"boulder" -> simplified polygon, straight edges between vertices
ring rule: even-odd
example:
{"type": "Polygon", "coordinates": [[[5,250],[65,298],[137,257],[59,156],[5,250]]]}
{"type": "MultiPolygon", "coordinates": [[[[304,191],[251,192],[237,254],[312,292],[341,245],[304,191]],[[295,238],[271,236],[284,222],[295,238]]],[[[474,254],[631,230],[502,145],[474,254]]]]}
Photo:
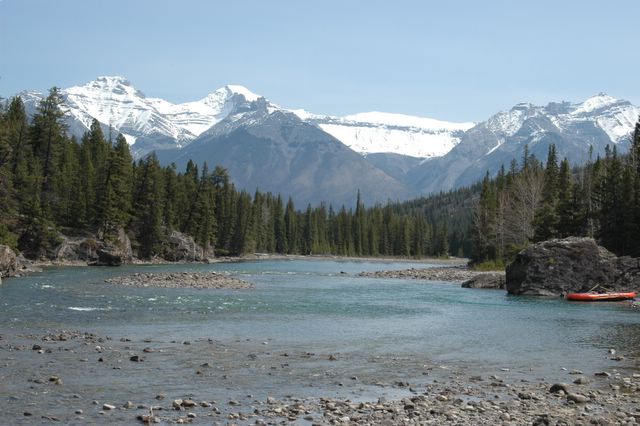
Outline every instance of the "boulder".
{"type": "Polygon", "coordinates": [[[61,242],[54,250],[52,254],[52,260],[64,262],[85,261],[90,262],[97,261],[98,257],[98,252],[103,245],[93,237],[69,237],[62,235],[58,235],[61,242]]]}
{"type": "Polygon", "coordinates": [[[58,235],[62,243],[53,251],[52,260],[62,262],[86,261],[89,265],[100,266],[118,266],[125,263],[130,263],[133,258],[131,243],[127,235],[123,229],[118,229],[103,240],[90,235],[81,237],[69,237],[62,235],[58,235]]]}
{"type": "Polygon", "coordinates": [[[123,254],[119,250],[102,249],[98,251],[98,259],[95,261],[90,263],[91,266],[120,266],[125,263],[123,254]]]}
{"type": "Polygon", "coordinates": [[[14,251],[8,246],[4,245],[0,245],[0,279],[3,277],[8,277],[12,276],[16,274],[20,268],[20,265],[17,257],[14,251]]]}
{"type": "Polygon", "coordinates": [[[167,247],[164,253],[163,259],[174,262],[201,261],[206,261],[208,258],[213,257],[213,252],[204,250],[201,246],[196,243],[192,237],[174,230],[171,233],[167,239],[167,247]]]}
{"type": "Polygon", "coordinates": [[[625,257],[618,257],[596,243],[592,238],[569,237],[564,239],[555,239],[535,244],[521,251],[506,269],[506,287],[509,294],[521,295],[561,296],[571,292],[586,292],[591,290],[604,291],[640,291],[640,259],[625,257]]]}
{"type": "Polygon", "coordinates": [[[505,274],[496,272],[494,273],[486,273],[480,274],[462,283],[462,287],[469,288],[494,289],[505,289],[505,274]]]}

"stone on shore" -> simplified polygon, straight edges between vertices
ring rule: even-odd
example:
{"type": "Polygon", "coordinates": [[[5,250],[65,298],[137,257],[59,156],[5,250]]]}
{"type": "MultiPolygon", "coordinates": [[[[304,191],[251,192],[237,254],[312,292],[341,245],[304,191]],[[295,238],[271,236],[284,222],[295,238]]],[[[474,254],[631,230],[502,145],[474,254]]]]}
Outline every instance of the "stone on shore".
{"type": "Polygon", "coordinates": [[[17,273],[20,268],[19,262],[15,252],[9,247],[5,245],[0,245],[0,283],[3,276],[4,277],[9,277],[13,276],[17,273]]]}
{"type": "Polygon", "coordinates": [[[175,262],[187,262],[205,261],[214,257],[213,250],[205,250],[203,247],[196,243],[193,237],[187,235],[174,230],[171,233],[167,239],[167,248],[166,248],[163,256],[165,260],[175,262]]]}
{"type": "Polygon", "coordinates": [[[591,290],[620,291],[640,291],[640,259],[625,257],[618,257],[596,243],[592,238],[569,237],[564,239],[554,239],[532,245],[520,252],[506,270],[506,287],[509,294],[521,295],[560,296],[572,292],[586,292],[591,290]]]}
{"type": "Polygon", "coordinates": [[[505,277],[503,273],[482,273],[462,283],[462,287],[469,288],[494,289],[505,289],[505,277]]]}

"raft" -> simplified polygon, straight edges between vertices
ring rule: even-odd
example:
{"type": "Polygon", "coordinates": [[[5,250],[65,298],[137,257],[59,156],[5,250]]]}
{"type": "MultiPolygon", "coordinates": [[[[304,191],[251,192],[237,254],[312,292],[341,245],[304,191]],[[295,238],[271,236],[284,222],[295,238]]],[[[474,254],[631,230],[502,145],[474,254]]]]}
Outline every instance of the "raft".
{"type": "Polygon", "coordinates": [[[636,298],[637,292],[612,292],[610,293],[570,293],[566,295],[566,300],[579,301],[616,301],[632,299],[636,298]]]}

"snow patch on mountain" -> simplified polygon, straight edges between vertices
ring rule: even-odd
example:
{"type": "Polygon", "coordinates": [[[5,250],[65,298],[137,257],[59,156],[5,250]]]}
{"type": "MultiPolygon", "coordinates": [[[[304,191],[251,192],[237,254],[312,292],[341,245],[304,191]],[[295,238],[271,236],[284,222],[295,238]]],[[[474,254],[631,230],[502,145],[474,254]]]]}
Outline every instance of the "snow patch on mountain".
{"type": "Polygon", "coordinates": [[[316,115],[304,110],[290,110],[303,120],[316,125],[326,132],[332,135],[355,151],[362,154],[377,153],[393,153],[422,158],[429,158],[441,156],[450,151],[460,140],[463,133],[474,125],[474,123],[455,123],[420,117],[398,114],[379,112],[375,111],[350,115],[342,117],[316,115]]]}

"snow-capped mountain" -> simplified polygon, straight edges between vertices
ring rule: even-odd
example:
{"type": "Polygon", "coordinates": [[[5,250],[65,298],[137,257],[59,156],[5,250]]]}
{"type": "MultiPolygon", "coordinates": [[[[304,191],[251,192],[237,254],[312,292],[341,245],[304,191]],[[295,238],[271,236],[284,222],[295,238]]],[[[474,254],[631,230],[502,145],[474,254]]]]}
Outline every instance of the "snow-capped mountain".
{"type": "MultiPolygon", "coordinates": [[[[203,132],[222,120],[232,112],[260,97],[242,86],[228,85],[217,90],[200,100],[181,104],[173,104],[165,100],[154,98],[148,98],[123,77],[113,76],[104,76],[81,86],[76,86],[61,90],[67,112],[67,122],[70,132],[79,136],[88,129],[93,119],[97,119],[107,130],[110,126],[114,131],[122,133],[133,148],[134,154],[143,155],[152,150],[186,146],[203,132]]],[[[39,100],[45,95],[33,92],[22,92],[21,95],[28,110],[33,111],[39,100]]]]}
{"type": "Polygon", "coordinates": [[[242,110],[230,114],[220,122],[203,133],[190,144],[181,149],[158,151],[158,157],[163,164],[175,163],[179,168],[185,167],[189,160],[193,159],[200,163],[206,161],[209,166],[219,165],[227,169],[236,187],[251,191],[257,188],[263,191],[283,194],[292,198],[297,206],[316,205],[323,201],[335,206],[355,204],[358,189],[362,194],[362,201],[370,205],[381,200],[410,198],[411,194],[404,184],[374,165],[316,125],[301,120],[295,113],[275,107],[261,97],[242,110]]]}
{"type": "MultiPolygon", "coordinates": [[[[71,133],[80,136],[88,129],[93,119],[97,119],[107,130],[110,126],[115,131],[122,133],[133,147],[133,151],[138,157],[152,150],[184,147],[206,131],[229,116],[242,111],[261,98],[243,86],[227,85],[196,101],[178,104],[156,98],[148,98],[123,77],[105,76],[83,85],[61,90],[68,112],[67,122],[71,133]]],[[[362,154],[381,153],[393,153],[422,158],[438,157],[445,154],[459,142],[464,131],[472,127],[474,123],[455,123],[405,115],[376,112],[355,114],[342,117],[318,115],[301,110],[290,110],[304,121],[315,125],[336,138],[355,151],[362,154]]],[[[43,94],[23,91],[22,96],[29,110],[33,111],[43,94]]],[[[265,100],[272,110],[279,110],[278,106],[265,100]]]]}
{"type": "Polygon", "coordinates": [[[465,131],[472,127],[475,123],[456,123],[406,115],[378,112],[359,113],[342,117],[316,115],[303,110],[291,110],[303,120],[314,124],[341,141],[355,151],[362,154],[383,153],[392,153],[421,158],[429,158],[442,156],[451,150],[459,141],[465,131]]]}
{"type": "Polygon", "coordinates": [[[566,157],[574,164],[584,163],[589,157],[591,148],[594,156],[603,153],[606,145],[616,144],[620,153],[629,149],[630,136],[640,113],[640,109],[629,102],[601,93],[580,103],[561,102],[540,106],[524,103],[515,105],[511,110],[500,112],[465,132],[459,144],[445,155],[411,171],[408,178],[421,193],[429,193],[470,184],[478,180],[488,171],[494,175],[502,165],[508,166],[513,159],[521,160],[525,146],[543,162],[550,144],[555,144],[559,159],[566,157]]]}
{"type": "MultiPolygon", "coordinates": [[[[286,110],[241,86],[227,85],[196,101],[179,104],[156,98],[148,98],[122,77],[101,77],[84,85],[62,89],[70,132],[79,136],[85,132],[95,117],[108,130],[123,133],[132,147],[133,154],[139,157],[155,149],[165,164],[175,162],[181,164],[192,158],[198,162],[228,167],[239,186],[252,192],[258,186],[274,192],[282,192],[304,202],[324,200],[338,205],[350,201],[352,185],[368,192],[364,196],[370,201],[384,201],[395,196],[401,198],[423,195],[474,183],[488,171],[494,175],[503,164],[508,167],[511,160],[521,160],[525,146],[542,161],[546,158],[548,146],[555,143],[558,158],[567,157],[574,165],[588,160],[591,147],[595,156],[602,153],[607,144],[617,144],[621,153],[627,150],[629,137],[638,118],[640,110],[629,102],[600,93],[580,103],[561,102],[538,106],[523,102],[478,124],[449,122],[397,114],[370,112],[339,117],[314,114],[303,110],[286,110]]],[[[22,92],[27,112],[32,113],[44,95],[33,92],[22,92]]]]}

